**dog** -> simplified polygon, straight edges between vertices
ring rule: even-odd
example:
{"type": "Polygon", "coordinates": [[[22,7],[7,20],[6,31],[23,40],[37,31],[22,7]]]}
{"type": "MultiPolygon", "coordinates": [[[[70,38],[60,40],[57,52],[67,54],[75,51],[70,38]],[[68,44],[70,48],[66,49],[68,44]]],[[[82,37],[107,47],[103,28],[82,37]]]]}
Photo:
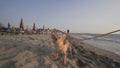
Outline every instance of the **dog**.
{"type": "MultiPolygon", "coordinates": [[[[52,35],[52,37],[57,45],[57,49],[64,55],[64,59],[62,60],[64,60],[64,64],[66,64],[67,60],[67,52],[69,48],[70,53],[71,55],[71,46],[70,42],[66,39],[66,35],[64,34],[60,34],[62,35],[52,35]]],[[[55,58],[58,58],[58,51],[55,55],[55,58]]]]}

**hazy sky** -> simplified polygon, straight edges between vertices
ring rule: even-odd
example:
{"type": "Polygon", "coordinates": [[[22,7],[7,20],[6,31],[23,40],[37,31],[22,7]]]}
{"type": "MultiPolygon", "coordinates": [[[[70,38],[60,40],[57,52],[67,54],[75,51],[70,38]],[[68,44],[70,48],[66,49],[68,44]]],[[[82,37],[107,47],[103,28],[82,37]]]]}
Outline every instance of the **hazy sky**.
{"type": "Polygon", "coordinates": [[[7,26],[7,23],[10,22],[11,24],[11,25],[19,27],[18,26],[20,22],[20,19],[23,18],[24,22],[25,25],[32,26],[34,22],[35,23],[36,23],[38,27],[43,27],[41,26],[46,25],[46,27],[53,28],[57,28],[61,30],[65,31],[68,29],[70,29],[71,32],[88,33],[104,33],[119,29],[120,29],[120,0],[0,0],[0,21],[3,25],[7,26]]]}

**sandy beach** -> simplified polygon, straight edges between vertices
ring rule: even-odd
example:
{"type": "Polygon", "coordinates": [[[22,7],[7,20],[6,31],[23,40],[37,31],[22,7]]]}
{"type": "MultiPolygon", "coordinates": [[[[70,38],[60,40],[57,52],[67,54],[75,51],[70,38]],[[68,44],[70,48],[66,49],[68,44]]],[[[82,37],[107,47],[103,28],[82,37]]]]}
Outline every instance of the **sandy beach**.
{"type": "Polygon", "coordinates": [[[120,56],[112,52],[111,52],[101,49],[95,47],[84,43],[82,42],[78,39],[72,37],[68,37],[68,39],[72,45],[72,50],[73,48],[72,55],[74,56],[70,56],[68,51],[68,56],[67,65],[64,65],[63,63],[63,59],[61,55],[59,57],[56,61],[52,55],[55,51],[56,50],[55,46],[56,46],[53,41],[50,34],[49,35],[45,35],[39,34],[41,35],[6,35],[0,36],[0,68],[119,68],[120,66],[120,56]]]}

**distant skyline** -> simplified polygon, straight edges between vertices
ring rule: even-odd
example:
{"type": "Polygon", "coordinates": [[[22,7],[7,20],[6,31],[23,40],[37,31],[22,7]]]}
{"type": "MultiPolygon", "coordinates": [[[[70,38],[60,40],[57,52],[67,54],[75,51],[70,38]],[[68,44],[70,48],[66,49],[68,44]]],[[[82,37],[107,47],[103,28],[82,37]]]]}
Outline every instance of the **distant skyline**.
{"type": "MultiPolygon", "coordinates": [[[[120,0],[0,0],[0,23],[1,23],[5,26],[7,26],[8,22],[12,25],[18,27],[19,27],[20,21],[22,17],[23,19],[24,25],[29,27],[33,26],[33,23],[36,23],[37,27],[41,29],[44,24],[47,28],[55,28],[59,29],[63,31],[65,31],[68,29],[71,31],[69,32],[78,33],[105,33],[116,30],[120,29],[120,0]]],[[[119,33],[120,35],[120,32],[118,32],[119,33]]]]}

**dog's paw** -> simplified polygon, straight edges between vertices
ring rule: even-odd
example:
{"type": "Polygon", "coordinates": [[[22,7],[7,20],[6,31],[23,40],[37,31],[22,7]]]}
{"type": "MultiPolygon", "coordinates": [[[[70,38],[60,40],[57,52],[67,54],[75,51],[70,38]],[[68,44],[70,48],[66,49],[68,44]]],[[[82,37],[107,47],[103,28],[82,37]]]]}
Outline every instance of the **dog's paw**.
{"type": "Polygon", "coordinates": [[[65,65],[65,63],[60,63],[60,65],[64,67],[68,67],[68,61],[65,65]]]}

